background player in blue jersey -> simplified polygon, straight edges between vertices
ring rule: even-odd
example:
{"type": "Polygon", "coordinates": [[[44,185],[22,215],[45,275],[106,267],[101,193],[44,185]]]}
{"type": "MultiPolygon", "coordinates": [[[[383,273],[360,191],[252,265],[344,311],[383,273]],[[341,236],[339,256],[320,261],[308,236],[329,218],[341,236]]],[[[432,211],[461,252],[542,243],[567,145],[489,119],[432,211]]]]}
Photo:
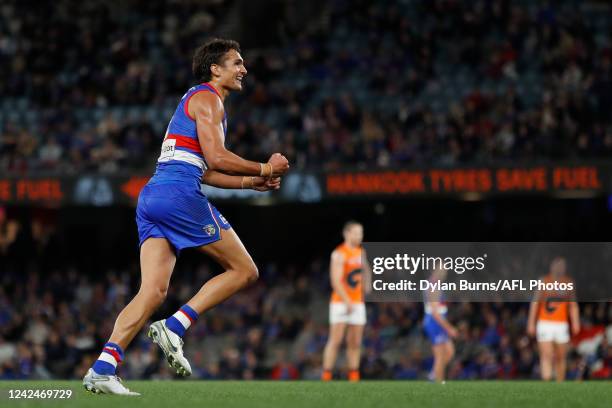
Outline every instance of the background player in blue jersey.
{"type": "MultiPolygon", "coordinates": [[[[452,339],[457,336],[457,330],[446,318],[448,309],[447,305],[442,298],[442,294],[438,291],[430,292],[425,292],[425,308],[424,329],[428,337],[432,344],[432,350],[434,357],[434,361],[431,378],[438,382],[445,382],[446,367],[452,359],[454,355],[454,345],[452,339]]],[[[447,271],[443,269],[437,269],[432,272],[430,281],[434,282],[446,280],[447,271]]]]}
{"type": "Polygon", "coordinates": [[[150,326],[148,335],[163,351],[170,365],[181,375],[191,375],[191,368],[182,351],[184,332],[200,315],[257,279],[258,271],[251,257],[229,223],[200,191],[200,182],[223,188],[251,188],[262,191],[280,188],[280,177],[290,168],[287,159],[279,153],[273,154],[267,163],[248,161],[227,150],[224,144],[227,124],[223,101],[231,91],[240,91],[247,71],[240,53],[239,44],[231,40],[213,39],[197,49],[193,61],[193,71],[200,84],[189,89],[180,102],[170,122],[164,139],[155,174],[140,193],[137,209],[137,222],[140,238],[141,282],[140,290],[118,316],[111,336],[99,357],[82,381],[86,389],[91,392],[130,395],[139,395],[124,387],[114,372],[123,358],[123,352],[155,310],[165,299],[171,275],[179,252],[185,248],[196,247],[216,260],[226,270],[204,284],[196,294],[173,315],[150,326]]]}

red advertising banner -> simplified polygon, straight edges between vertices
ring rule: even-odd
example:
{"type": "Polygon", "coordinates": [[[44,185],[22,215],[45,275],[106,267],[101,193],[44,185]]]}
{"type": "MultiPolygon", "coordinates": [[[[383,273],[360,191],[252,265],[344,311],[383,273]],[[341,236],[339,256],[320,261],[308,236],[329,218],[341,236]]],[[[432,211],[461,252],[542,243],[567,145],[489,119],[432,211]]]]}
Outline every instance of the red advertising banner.
{"type": "Polygon", "coordinates": [[[597,193],[604,193],[610,190],[608,181],[611,168],[607,166],[566,165],[568,166],[551,166],[480,168],[428,169],[385,171],[361,171],[341,173],[330,173],[325,175],[326,192],[329,197],[378,195],[378,196],[401,195],[427,195],[469,193],[497,194],[502,193],[540,193],[573,192],[579,191],[597,193]]]}
{"type": "MultiPolygon", "coordinates": [[[[272,193],[261,193],[249,190],[223,190],[203,186],[202,191],[214,200],[248,202],[317,202],[338,198],[363,198],[442,197],[471,195],[478,198],[499,195],[523,195],[538,194],[568,197],[579,197],[612,194],[612,165],[602,164],[570,164],[572,165],[493,167],[411,169],[354,171],[324,173],[293,171],[284,177],[281,191],[272,193]]],[[[140,191],[148,181],[150,175],[134,174],[108,175],[88,174],[75,176],[54,176],[0,177],[0,204],[27,204],[53,206],[66,204],[90,206],[135,205],[140,191]]]]}
{"type": "Polygon", "coordinates": [[[58,178],[46,178],[32,179],[25,178],[21,179],[0,179],[0,203],[36,202],[57,203],[61,203],[64,199],[65,194],[64,189],[65,187],[62,179],[58,178]]]}

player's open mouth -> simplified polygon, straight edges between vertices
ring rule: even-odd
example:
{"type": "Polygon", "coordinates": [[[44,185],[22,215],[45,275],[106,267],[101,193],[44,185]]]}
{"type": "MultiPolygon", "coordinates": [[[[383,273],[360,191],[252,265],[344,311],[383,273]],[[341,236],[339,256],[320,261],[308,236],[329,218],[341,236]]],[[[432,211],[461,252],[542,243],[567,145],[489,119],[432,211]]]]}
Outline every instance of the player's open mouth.
{"type": "Polygon", "coordinates": [[[236,77],[236,80],[240,83],[242,84],[243,76],[238,76],[240,77],[236,77]]]}

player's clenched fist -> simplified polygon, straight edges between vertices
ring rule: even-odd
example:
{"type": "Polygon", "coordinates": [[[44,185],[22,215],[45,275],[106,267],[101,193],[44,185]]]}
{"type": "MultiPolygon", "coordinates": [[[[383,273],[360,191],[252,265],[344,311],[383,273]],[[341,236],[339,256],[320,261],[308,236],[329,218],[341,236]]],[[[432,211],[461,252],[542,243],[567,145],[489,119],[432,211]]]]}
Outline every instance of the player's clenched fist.
{"type": "Polygon", "coordinates": [[[273,171],[272,176],[275,177],[281,176],[287,172],[289,168],[289,163],[286,157],[279,153],[274,153],[268,161],[272,166],[273,171]]]}

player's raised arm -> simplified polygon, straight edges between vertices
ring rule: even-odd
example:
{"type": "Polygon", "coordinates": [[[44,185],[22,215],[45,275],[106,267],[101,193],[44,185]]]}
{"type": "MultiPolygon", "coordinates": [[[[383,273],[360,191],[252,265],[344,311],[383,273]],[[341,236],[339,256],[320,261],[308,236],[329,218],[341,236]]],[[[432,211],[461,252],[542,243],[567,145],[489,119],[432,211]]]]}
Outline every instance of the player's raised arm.
{"type": "Polygon", "coordinates": [[[260,163],[244,159],[225,148],[223,128],[224,108],[220,99],[212,93],[202,92],[193,96],[188,105],[189,113],[195,118],[198,137],[208,169],[248,176],[256,176],[275,177],[283,175],[289,169],[289,163],[283,155],[277,153],[271,156],[267,163],[260,163]]]}

